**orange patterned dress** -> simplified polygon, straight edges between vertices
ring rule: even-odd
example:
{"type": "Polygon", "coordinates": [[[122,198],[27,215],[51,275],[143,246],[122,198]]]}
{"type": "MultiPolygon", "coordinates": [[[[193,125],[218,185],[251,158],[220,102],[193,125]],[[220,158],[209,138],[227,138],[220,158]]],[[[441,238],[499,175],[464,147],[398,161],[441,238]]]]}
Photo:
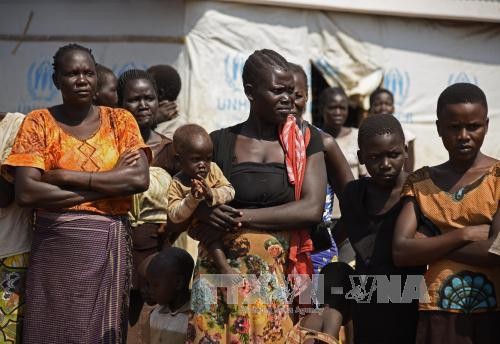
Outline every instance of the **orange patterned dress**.
{"type": "MultiPolygon", "coordinates": [[[[126,110],[117,108],[99,107],[101,123],[97,131],[86,140],[81,140],[65,132],[58,124],[48,109],[40,109],[30,112],[26,117],[20,129],[11,153],[2,166],[3,175],[8,179],[13,180],[13,167],[21,166],[38,168],[43,171],[58,169],[91,172],[101,172],[113,169],[121,154],[127,150],[144,149],[151,159],[151,152],[143,141],[137,124],[133,116],[126,110]]],[[[81,211],[111,215],[126,215],[131,206],[131,196],[106,199],[92,202],[83,203],[64,210],[73,211],[81,211]]]]}
{"type": "MultiPolygon", "coordinates": [[[[49,210],[37,209],[29,265],[26,280],[26,313],[23,331],[23,343],[125,343],[127,331],[130,279],[131,275],[131,244],[128,221],[126,215],[131,206],[131,196],[102,199],[98,201],[84,203],[65,209],[49,210]]],[[[144,144],[137,123],[127,110],[99,107],[100,123],[98,130],[85,140],[78,139],[64,131],[57,123],[49,109],[34,110],[24,119],[10,154],[2,167],[2,171],[7,178],[13,180],[15,167],[30,167],[45,171],[57,169],[92,172],[101,172],[113,169],[121,154],[128,150],[144,149],[151,158],[151,150],[144,144]]]]}
{"type": "MultiPolygon", "coordinates": [[[[490,224],[498,209],[500,198],[500,162],[497,162],[479,179],[454,193],[450,193],[440,189],[431,179],[428,166],[418,170],[408,177],[403,192],[403,196],[411,197],[415,199],[423,215],[438,227],[443,233],[467,226],[490,224]]],[[[454,313],[472,313],[494,311],[500,310],[498,303],[500,299],[500,267],[483,267],[460,263],[445,258],[430,264],[425,276],[426,283],[430,299],[430,303],[421,303],[419,309],[425,311],[442,311],[454,313]]]]}

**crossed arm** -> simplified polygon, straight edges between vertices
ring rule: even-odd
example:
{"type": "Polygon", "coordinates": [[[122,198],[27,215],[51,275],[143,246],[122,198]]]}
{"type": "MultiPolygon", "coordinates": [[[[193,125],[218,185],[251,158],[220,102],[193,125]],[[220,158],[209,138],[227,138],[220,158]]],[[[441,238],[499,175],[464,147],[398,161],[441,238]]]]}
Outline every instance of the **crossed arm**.
{"type": "Polygon", "coordinates": [[[17,167],[15,173],[15,197],[18,204],[23,207],[51,209],[68,208],[86,202],[117,196],[124,196],[145,191],[149,186],[148,160],[143,150],[132,152],[125,152],[112,170],[104,172],[86,172],[66,170],[61,169],[48,171],[44,173],[38,169],[30,167],[17,167]]]}
{"type": "Polygon", "coordinates": [[[496,214],[491,225],[487,224],[474,226],[468,226],[458,229],[450,231],[444,234],[432,237],[415,237],[417,233],[417,218],[414,206],[411,199],[406,199],[397,221],[394,234],[393,247],[393,258],[396,265],[401,266],[413,266],[429,264],[437,260],[445,258],[476,265],[491,265],[498,264],[500,260],[498,256],[488,253],[488,250],[500,230],[499,226],[500,222],[499,213],[496,214]]]}

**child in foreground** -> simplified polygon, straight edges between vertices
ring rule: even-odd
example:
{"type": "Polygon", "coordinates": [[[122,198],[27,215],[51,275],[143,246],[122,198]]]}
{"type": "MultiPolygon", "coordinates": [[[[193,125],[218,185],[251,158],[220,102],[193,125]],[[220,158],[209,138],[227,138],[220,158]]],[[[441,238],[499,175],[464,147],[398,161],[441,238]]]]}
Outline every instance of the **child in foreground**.
{"type": "MultiPolygon", "coordinates": [[[[179,158],[181,171],[175,175],[169,189],[168,198],[168,219],[174,223],[180,223],[191,219],[190,227],[196,226],[197,221],[191,217],[201,202],[205,202],[211,207],[229,202],[234,198],[235,191],[218,166],[212,160],[213,144],[209,135],[202,127],[192,124],[182,126],[176,130],[173,140],[174,148],[179,158]]],[[[209,242],[205,243],[215,263],[219,273],[224,274],[238,274],[228,263],[221,242],[217,237],[209,242]]]]}
{"type": "Polygon", "coordinates": [[[345,298],[345,294],[352,289],[349,276],[355,271],[347,263],[341,262],[334,262],[326,265],[322,268],[320,274],[324,276],[324,305],[318,313],[313,313],[309,314],[303,318],[297,323],[287,339],[287,344],[311,344],[318,343],[335,344],[339,343],[339,332],[342,325],[347,323],[350,319],[351,313],[351,302],[345,298]]]}
{"type": "Polygon", "coordinates": [[[169,247],[154,256],[148,265],[146,271],[146,276],[149,290],[153,298],[158,304],[151,313],[149,321],[150,327],[150,331],[149,335],[151,344],[167,343],[176,344],[185,343],[187,338],[192,337],[188,324],[192,314],[190,307],[190,293],[189,286],[194,266],[194,262],[190,254],[179,248],[173,247],[169,247]]]}
{"type": "Polygon", "coordinates": [[[500,161],[481,153],[481,147],[488,129],[488,108],[486,98],[482,90],[473,84],[459,83],[447,87],[439,97],[437,107],[437,129],[449,157],[448,161],[434,167],[423,167],[408,177],[402,193],[406,198],[397,222],[394,236],[393,251],[395,263],[401,266],[410,266],[418,264],[429,264],[425,276],[430,302],[420,304],[416,343],[479,343],[483,344],[500,343],[500,256],[488,252],[500,232],[500,214],[498,210],[500,198],[500,161]],[[429,237],[414,237],[422,215],[439,228],[439,234],[429,237]]]}
{"type": "MultiPolygon", "coordinates": [[[[395,266],[392,257],[392,240],[395,224],[402,206],[401,193],[406,176],[403,167],[408,156],[403,130],[398,120],[392,115],[383,114],[366,118],[360,125],[358,139],[358,155],[360,163],[364,164],[370,176],[353,181],[347,185],[340,203],[342,215],[338,229],[345,229],[356,255],[355,275],[382,275],[391,280],[397,276],[401,278],[399,290],[403,291],[408,275],[421,275],[422,269],[399,268],[395,266]]],[[[378,288],[371,295],[358,299],[353,305],[354,343],[414,343],[418,311],[418,299],[404,303],[399,300],[386,303],[378,303],[378,288]]],[[[367,292],[370,292],[373,280],[367,280],[367,292]]]]}

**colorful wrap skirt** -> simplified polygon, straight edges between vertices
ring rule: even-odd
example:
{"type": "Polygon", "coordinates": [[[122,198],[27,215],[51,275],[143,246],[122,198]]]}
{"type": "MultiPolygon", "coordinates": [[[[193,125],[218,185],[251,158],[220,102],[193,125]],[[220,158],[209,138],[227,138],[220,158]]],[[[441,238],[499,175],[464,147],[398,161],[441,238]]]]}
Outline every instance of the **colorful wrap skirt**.
{"type": "Polygon", "coordinates": [[[285,276],[285,263],[288,256],[289,236],[288,232],[262,232],[246,230],[242,230],[235,234],[227,234],[224,239],[224,248],[229,264],[238,272],[246,276],[238,285],[236,295],[228,296],[228,288],[213,288],[217,284],[212,284],[211,274],[218,274],[216,266],[203,245],[199,244],[199,254],[196,266],[192,291],[191,307],[195,313],[188,329],[187,343],[247,344],[252,343],[286,343],[287,334],[293,327],[289,304],[290,299],[285,276]]]}
{"type": "Polygon", "coordinates": [[[21,342],[24,313],[24,298],[25,280],[29,257],[29,253],[22,253],[0,259],[0,343],[11,343],[13,344],[21,342]]]}

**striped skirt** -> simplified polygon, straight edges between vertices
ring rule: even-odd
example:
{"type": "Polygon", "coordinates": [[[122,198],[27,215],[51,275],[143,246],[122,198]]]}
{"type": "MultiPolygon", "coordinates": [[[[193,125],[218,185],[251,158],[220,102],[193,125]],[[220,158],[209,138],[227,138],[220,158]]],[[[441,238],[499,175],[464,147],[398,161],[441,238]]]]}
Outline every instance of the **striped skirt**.
{"type": "Polygon", "coordinates": [[[128,222],[123,218],[84,213],[56,213],[39,211],[36,216],[31,253],[26,283],[26,302],[23,343],[103,343],[125,343],[128,318],[128,302],[131,274],[131,243],[128,222]]]}

